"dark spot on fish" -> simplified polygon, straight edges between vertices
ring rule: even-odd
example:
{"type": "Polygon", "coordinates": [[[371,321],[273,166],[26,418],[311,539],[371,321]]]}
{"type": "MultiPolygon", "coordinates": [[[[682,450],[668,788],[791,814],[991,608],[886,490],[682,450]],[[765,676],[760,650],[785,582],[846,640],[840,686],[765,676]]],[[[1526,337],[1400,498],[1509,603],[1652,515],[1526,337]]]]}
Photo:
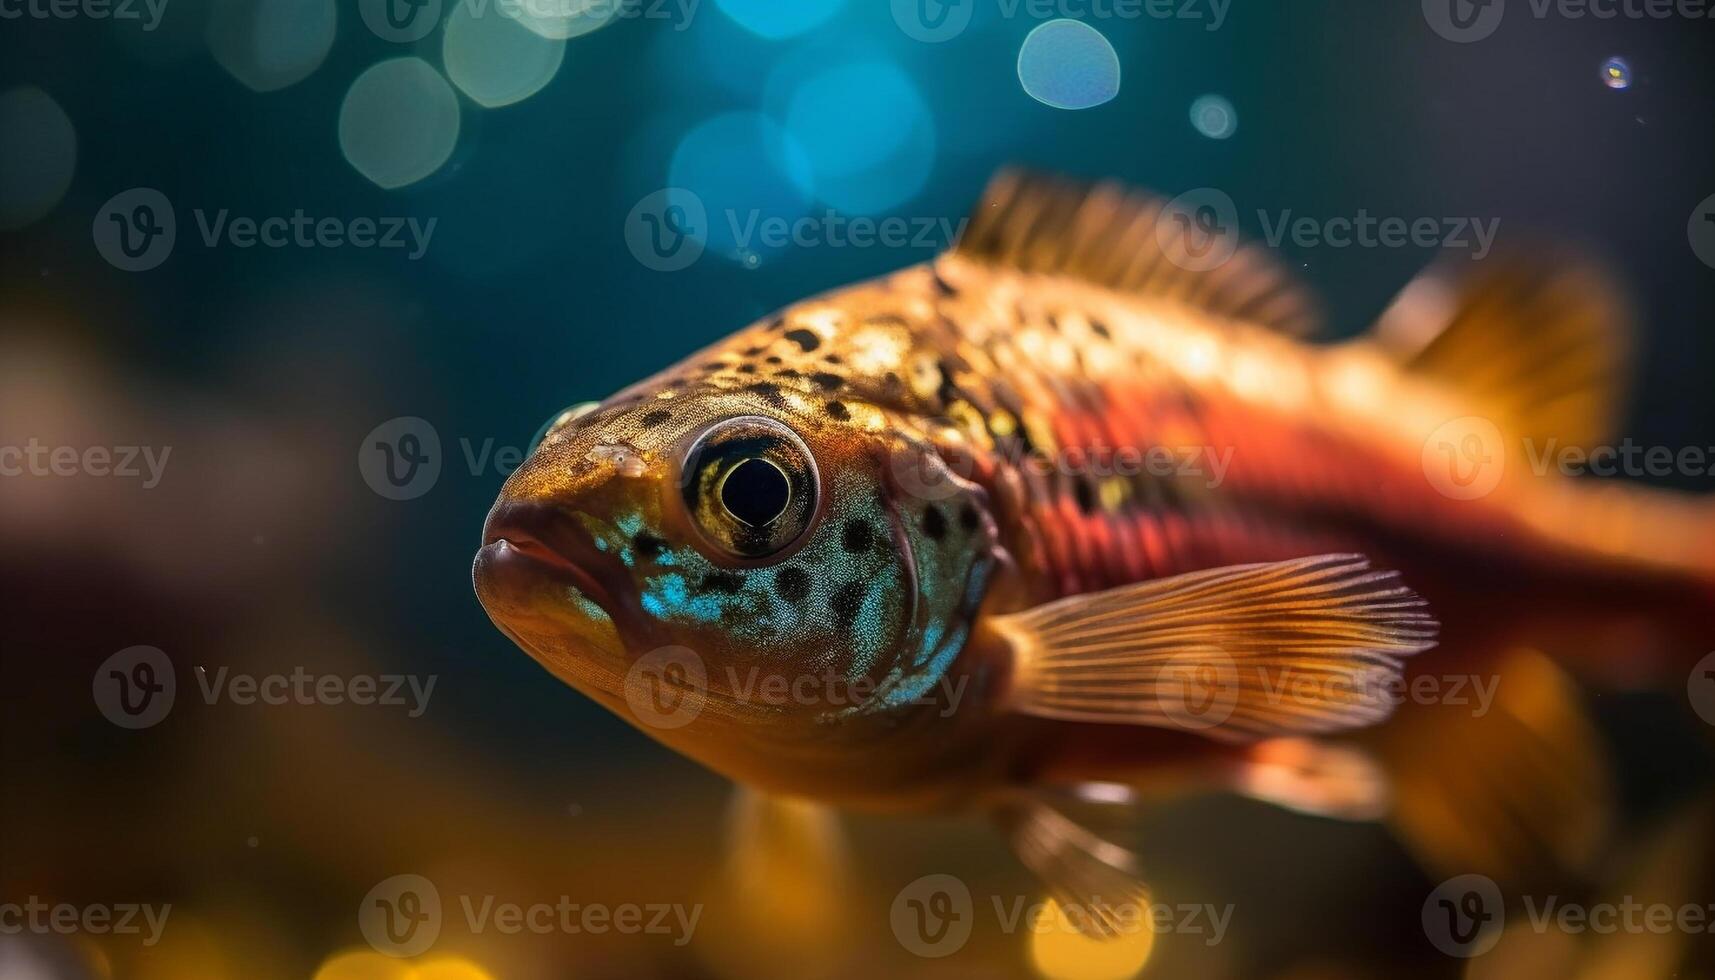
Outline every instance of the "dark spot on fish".
{"type": "Polygon", "coordinates": [[[813,331],[802,328],[796,328],[785,333],[786,339],[793,341],[805,352],[813,351],[819,347],[820,339],[813,331]]]}
{"type": "Polygon", "coordinates": [[[829,364],[836,365],[840,365],[844,364],[844,359],[840,354],[831,353],[824,356],[823,360],[829,364]]]}
{"type": "Polygon", "coordinates": [[[941,276],[938,270],[931,268],[932,282],[937,292],[942,296],[953,296],[957,295],[957,290],[941,276]]]}
{"type": "Polygon", "coordinates": [[[833,595],[830,600],[830,606],[842,627],[849,627],[855,620],[861,610],[867,587],[864,582],[854,581],[842,585],[833,595]]]}
{"type": "Polygon", "coordinates": [[[959,521],[962,528],[968,532],[974,532],[979,527],[980,521],[979,514],[973,505],[967,502],[961,506],[959,514],[959,521]]]}
{"type": "Polygon", "coordinates": [[[844,380],[841,376],[828,372],[816,372],[810,375],[810,380],[820,388],[827,391],[837,391],[844,385],[844,380]]]}
{"type": "Polygon", "coordinates": [[[778,385],[767,381],[750,384],[745,390],[755,394],[770,405],[777,408],[786,408],[787,404],[778,385]]]}
{"type": "Polygon", "coordinates": [[[767,329],[773,331],[778,331],[784,328],[787,320],[783,317],[778,317],[768,325],[767,329]]]}
{"type": "Polygon", "coordinates": [[[794,369],[786,368],[774,372],[774,376],[784,378],[797,378],[802,377],[802,373],[794,369]]]}
{"type": "Polygon", "coordinates": [[[716,360],[707,362],[702,365],[703,369],[707,371],[720,371],[728,365],[723,361],[716,360]]]}
{"type": "Polygon", "coordinates": [[[645,558],[653,558],[665,548],[667,542],[646,532],[637,534],[632,541],[637,554],[645,558]]]}
{"type": "Polygon", "coordinates": [[[1047,325],[1052,329],[1056,331],[1060,331],[1060,322],[1058,316],[1053,313],[1049,313],[1046,319],[1047,325]]]}
{"type": "Polygon", "coordinates": [[[645,414],[640,420],[642,425],[650,427],[663,423],[671,419],[672,415],[670,411],[662,409],[656,409],[645,414]]]}
{"type": "Polygon", "coordinates": [[[748,357],[756,357],[765,353],[767,348],[764,346],[752,346],[744,351],[744,355],[748,357]]]}
{"type": "Polygon", "coordinates": [[[932,540],[939,541],[944,537],[948,529],[946,519],[938,507],[931,505],[926,507],[923,516],[923,533],[932,540]]]}
{"type": "Polygon", "coordinates": [[[779,355],[771,355],[764,359],[769,365],[779,365],[785,362],[783,360],[779,355]]]}
{"type": "Polygon", "coordinates": [[[1088,479],[1080,478],[1075,478],[1073,485],[1073,494],[1080,511],[1086,514],[1093,513],[1096,507],[1096,498],[1092,485],[1088,479]]]}
{"type": "Polygon", "coordinates": [[[874,545],[874,531],[870,524],[860,519],[853,519],[847,521],[844,527],[842,539],[842,547],[849,554],[860,554],[866,552],[874,545]]]}
{"type": "Polygon", "coordinates": [[[708,574],[704,577],[698,587],[700,592],[718,592],[730,594],[735,594],[742,590],[744,582],[743,577],[735,573],[726,571],[716,571],[708,574]]]}
{"type": "Polygon", "coordinates": [[[741,374],[755,374],[757,371],[756,365],[747,363],[739,366],[737,369],[741,374]]]}
{"type": "Polygon", "coordinates": [[[1103,321],[1094,319],[1090,321],[1090,325],[1093,332],[1104,339],[1111,339],[1111,331],[1103,321]]]}
{"type": "Polygon", "coordinates": [[[884,391],[890,394],[896,394],[903,389],[903,383],[896,372],[890,371],[884,375],[883,382],[884,391]]]}
{"type": "Polygon", "coordinates": [[[808,595],[810,588],[810,577],[806,571],[796,566],[788,566],[776,571],[774,578],[774,589],[781,597],[792,603],[802,602],[808,595]]]}
{"type": "Polygon", "coordinates": [[[826,409],[827,414],[832,418],[841,421],[849,420],[851,416],[848,408],[844,403],[837,401],[832,401],[827,404],[826,409]]]}

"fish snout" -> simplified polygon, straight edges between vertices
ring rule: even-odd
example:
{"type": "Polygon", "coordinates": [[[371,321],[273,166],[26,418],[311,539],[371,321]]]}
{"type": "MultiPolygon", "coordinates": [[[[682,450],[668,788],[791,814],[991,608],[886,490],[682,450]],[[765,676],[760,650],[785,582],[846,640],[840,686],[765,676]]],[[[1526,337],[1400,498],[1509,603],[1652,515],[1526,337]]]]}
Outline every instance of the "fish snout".
{"type": "Polygon", "coordinates": [[[492,509],[484,525],[481,545],[473,569],[474,584],[482,604],[496,620],[567,613],[589,616],[599,612],[602,619],[616,620],[628,588],[626,569],[616,557],[603,551],[575,514],[551,502],[503,497],[492,509]]]}

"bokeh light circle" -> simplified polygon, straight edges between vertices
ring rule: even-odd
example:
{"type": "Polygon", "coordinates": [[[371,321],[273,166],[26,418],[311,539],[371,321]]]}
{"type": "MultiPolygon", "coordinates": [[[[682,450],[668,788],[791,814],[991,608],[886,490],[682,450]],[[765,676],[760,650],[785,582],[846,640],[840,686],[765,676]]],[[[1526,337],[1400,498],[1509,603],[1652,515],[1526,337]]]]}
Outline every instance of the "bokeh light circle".
{"type": "Polygon", "coordinates": [[[1605,61],[1602,67],[1602,77],[1605,85],[1611,89],[1622,90],[1630,87],[1632,80],[1632,68],[1626,59],[1616,56],[1605,61]]]}
{"type": "Polygon", "coordinates": [[[1102,937],[1087,935],[1081,930],[1083,917],[1088,915],[1087,910],[1080,910],[1080,916],[1074,918],[1055,898],[1044,899],[1044,913],[1035,924],[1030,939],[1030,957],[1037,974],[1048,980],[1128,980],[1139,975],[1149,961],[1155,941],[1149,907],[1144,903],[1119,910],[1128,917],[1117,935],[1102,937]]]}
{"type": "Polygon", "coordinates": [[[1208,138],[1220,140],[1229,138],[1236,132],[1238,121],[1236,110],[1228,100],[1218,95],[1211,94],[1200,97],[1193,102],[1190,111],[1190,118],[1193,125],[1200,134],[1208,138]]]}
{"type": "Polygon", "coordinates": [[[810,166],[802,146],[775,122],[757,112],[734,112],[713,117],[688,132],[672,154],[668,184],[696,196],[705,206],[708,227],[704,241],[708,252],[739,262],[749,253],[779,250],[785,245],[765,245],[762,240],[768,227],[800,218],[809,204],[810,166]]]}
{"type": "Polygon", "coordinates": [[[431,65],[413,56],[382,61],[369,68],[353,82],[344,99],[339,116],[339,142],[345,158],[357,170],[380,187],[391,189],[405,186],[432,175],[450,157],[457,144],[460,128],[459,103],[450,85],[431,65]]]}
{"type": "Polygon", "coordinates": [[[42,89],[32,86],[21,86],[0,92],[0,131],[7,134],[6,146],[0,150],[0,231],[21,228],[48,214],[63,197],[75,173],[78,141],[73,123],[56,101],[42,89]]]}
{"type": "Polygon", "coordinates": [[[622,2],[635,4],[624,9],[638,12],[636,16],[649,17],[655,0],[523,0],[519,2],[499,2],[495,0],[477,0],[488,5],[487,10],[497,9],[534,33],[551,40],[567,40],[593,31],[610,23],[622,13],[622,2]]]}
{"type": "Polygon", "coordinates": [[[1119,93],[1121,72],[1118,56],[1111,43],[1095,28],[1076,20],[1056,19],[1045,23],[1032,30],[1021,47],[1017,63],[1017,73],[1024,90],[1034,99],[1052,107],[1072,110],[1092,108],[1112,100],[1119,93]]]}
{"type": "Polygon", "coordinates": [[[493,0],[475,0],[481,6],[473,6],[472,0],[461,0],[449,15],[443,31],[443,63],[449,80],[474,101],[490,109],[515,103],[535,95],[552,80],[562,66],[566,43],[533,31],[514,18],[499,15],[493,0]]]}
{"type": "Polygon", "coordinates": [[[927,106],[914,83],[899,67],[885,61],[845,63],[810,76],[791,96],[786,113],[786,130],[808,156],[814,196],[842,211],[857,214],[872,214],[892,208],[918,194],[927,179],[935,159],[935,127],[927,106]]]}
{"type": "Polygon", "coordinates": [[[207,36],[214,59],[244,85],[258,92],[274,91],[292,85],[313,73],[325,61],[337,33],[338,13],[334,0],[221,0],[210,5],[207,36]]]}
{"type": "Polygon", "coordinates": [[[772,40],[779,40],[800,35],[820,26],[836,14],[845,0],[716,0],[717,5],[729,18],[757,35],[772,40]]]}

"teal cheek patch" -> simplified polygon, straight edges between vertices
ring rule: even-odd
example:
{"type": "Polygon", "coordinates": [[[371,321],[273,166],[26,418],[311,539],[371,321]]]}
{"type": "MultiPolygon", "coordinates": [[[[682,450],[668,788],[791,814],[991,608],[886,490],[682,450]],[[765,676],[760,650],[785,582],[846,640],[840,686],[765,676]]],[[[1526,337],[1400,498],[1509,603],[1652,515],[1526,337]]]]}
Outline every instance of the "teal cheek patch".
{"type": "Polygon", "coordinates": [[[671,573],[648,577],[640,602],[645,611],[665,622],[705,624],[719,622],[726,612],[727,606],[717,597],[706,594],[693,594],[683,574],[671,573]]]}

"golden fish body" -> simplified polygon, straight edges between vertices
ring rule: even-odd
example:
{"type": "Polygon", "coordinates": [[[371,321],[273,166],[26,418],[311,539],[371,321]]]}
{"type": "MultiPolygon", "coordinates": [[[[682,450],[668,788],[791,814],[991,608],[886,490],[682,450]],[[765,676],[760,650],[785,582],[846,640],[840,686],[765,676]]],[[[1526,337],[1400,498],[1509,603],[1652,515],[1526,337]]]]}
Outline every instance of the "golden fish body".
{"type": "MultiPolygon", "coordinates": [[[[1435,642],[1437,616],[1465,659],[1491,656],[1519,637],[1588,636],[1592,624],[1649,621],[1629,640],[1670,660],[1705,622],[1715,574],[1715,519],[1696,504],[1631,490],[1598,492],[1521,466],[1520,439],[1595,440],[1615,401],[1623,310],[1582,268],[1497,263],[1458,282],[1432,275],[1405,293],[1371,337],[1327,346],[1299,339],[1311,307],[1253,251],[1207,268],[1161,204],[1114,189],[1004,176],[987,194],[958,249],[929,263],[794,305],[552,427],[491,512],[476,570],[478,592],[498,626],[552,671],[680,752],[761,789],[856,807],[999,807],[1024,859],[1046,875],[1026,841],[1075,839],[1051,808],[1019,803],[1041,792],[1114,781],[1140,787],[1165,773],[1238,786],[1298,739],[1373,725],[1393,709],[1378,692],[1435,642]],[[1293,676],[1317,681],[1291,696],[1279,693],[1293,676]]],[[[1345,791],[1332,776],[1294,786],[1306,807],[1345,791]]],[[[1121,867],[1087,847],[1091,867],[1121,867]]]]}

